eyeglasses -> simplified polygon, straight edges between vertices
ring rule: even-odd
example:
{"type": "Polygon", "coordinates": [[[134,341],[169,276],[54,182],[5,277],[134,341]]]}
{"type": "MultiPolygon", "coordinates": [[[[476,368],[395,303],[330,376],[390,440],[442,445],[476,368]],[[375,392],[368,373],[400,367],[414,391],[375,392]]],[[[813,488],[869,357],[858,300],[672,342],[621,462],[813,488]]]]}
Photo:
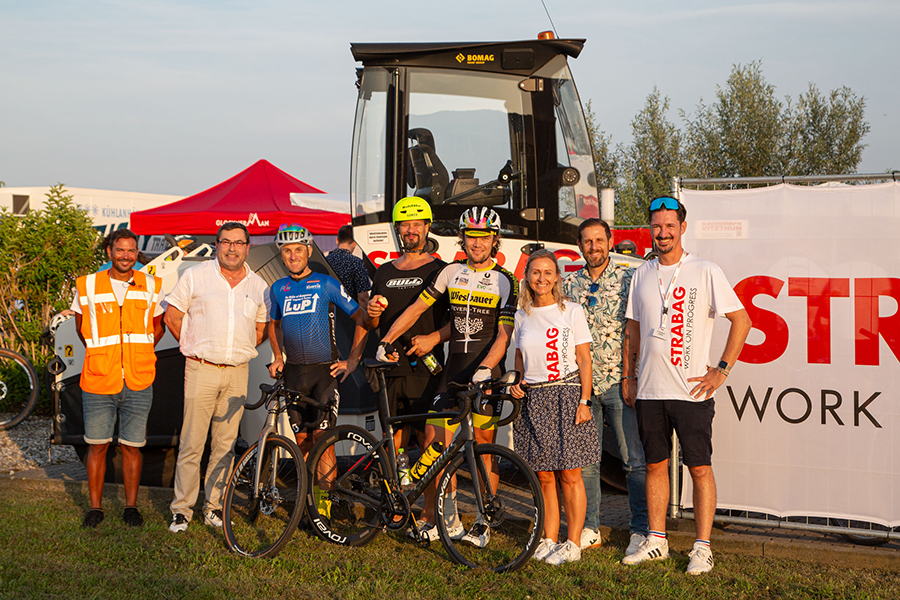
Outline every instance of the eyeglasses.
{"type": "Polygon", "coordinates": [[[249,244],[251,242],[240,240],[218,240],[217,244],[224,247],[236,247],[240,249],[249,244]]]}
{"type": "Polygon", "coordinates": [[[669,210],[679,210],[679,203],[676,199],[669,197],[660,197],[653,200],[650,205],[650,210],[653,211],[659,210],[662,206],[663,207],[669,210]]]}

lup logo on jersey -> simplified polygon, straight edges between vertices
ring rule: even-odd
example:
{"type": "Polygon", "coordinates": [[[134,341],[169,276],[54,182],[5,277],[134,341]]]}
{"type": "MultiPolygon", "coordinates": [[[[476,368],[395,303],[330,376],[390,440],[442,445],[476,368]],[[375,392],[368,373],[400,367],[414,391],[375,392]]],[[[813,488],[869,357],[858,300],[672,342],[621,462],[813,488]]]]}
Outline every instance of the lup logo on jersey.
{"type": "Polygon", "coordinates": [[[316,310],[319,298],[319,294],[303,294],[305,295],[289,297],[285,299],[283,312],[284,316],[303,314],[314,313],[316,310]]]}

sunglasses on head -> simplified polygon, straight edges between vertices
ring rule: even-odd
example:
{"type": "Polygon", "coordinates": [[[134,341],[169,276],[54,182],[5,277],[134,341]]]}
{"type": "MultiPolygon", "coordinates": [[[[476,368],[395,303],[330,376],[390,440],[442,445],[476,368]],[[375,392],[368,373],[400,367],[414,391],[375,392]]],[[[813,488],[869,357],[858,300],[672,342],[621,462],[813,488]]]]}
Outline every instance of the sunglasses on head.
{"type": "Polygon", "coordinates": [[[665,208],[669,210],[678,210],[679,206],[679,202],[675,199],[670,197],[660,197],[653,200],[650,205],[650,210],[653,211],[659,210],[661,208],[665,208]]]}

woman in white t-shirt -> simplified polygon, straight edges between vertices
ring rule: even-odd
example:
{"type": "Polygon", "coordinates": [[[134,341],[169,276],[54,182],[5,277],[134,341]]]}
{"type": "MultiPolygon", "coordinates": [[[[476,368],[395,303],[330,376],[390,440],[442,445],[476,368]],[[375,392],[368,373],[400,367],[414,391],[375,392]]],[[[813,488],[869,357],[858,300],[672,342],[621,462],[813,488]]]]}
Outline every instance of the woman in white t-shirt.
{"type": "Polygon", "coordinates": [[[523,382],[511,388],[512,395],[522,399],[527,393],[527,400],[523,402],[521,416],[514,424],[513,438],[515,451],[537,472],[543,492],[545,512],[544,535],[533,557],[551,564],[578,561],[581,554],[580,541],[586,508],[585,490],[581,474],[581,466],[599,462],[602,451],[589,406],[592,380],[590,345],[592,339],[582,307],[578,304],[564,300],[558,263],[554,254],[546,250],[538,250],[530,255],[526,265],[515,323],[516,369],[523,374],[523,382]],[[567,541],[558,544],[560,513],[556,484],[557,478],[561,485],[567,521],[567,541]]]}

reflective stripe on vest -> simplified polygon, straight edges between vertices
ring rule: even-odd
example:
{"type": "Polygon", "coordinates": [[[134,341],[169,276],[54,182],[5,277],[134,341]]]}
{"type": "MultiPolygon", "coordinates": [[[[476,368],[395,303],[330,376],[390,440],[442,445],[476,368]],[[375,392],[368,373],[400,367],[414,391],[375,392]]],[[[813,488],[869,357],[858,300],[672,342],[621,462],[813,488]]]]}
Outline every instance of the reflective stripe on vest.
{"type": "Polygon", "coordinates": [[[122,391],[123,381],[133,390],[141,390],[151,385],[155,376],[155,365],[153,320],[162,280],[141,272],[134,271],[134,284],[126,289],[124,301],[120,308],[113,291],[108,270],[78,278],[76,282],[82,309],[82,322],[81,333],[84,338],[87,351],[81,375],[81,386],[83,390],[97,394],[114,394],[122,391]]]}

